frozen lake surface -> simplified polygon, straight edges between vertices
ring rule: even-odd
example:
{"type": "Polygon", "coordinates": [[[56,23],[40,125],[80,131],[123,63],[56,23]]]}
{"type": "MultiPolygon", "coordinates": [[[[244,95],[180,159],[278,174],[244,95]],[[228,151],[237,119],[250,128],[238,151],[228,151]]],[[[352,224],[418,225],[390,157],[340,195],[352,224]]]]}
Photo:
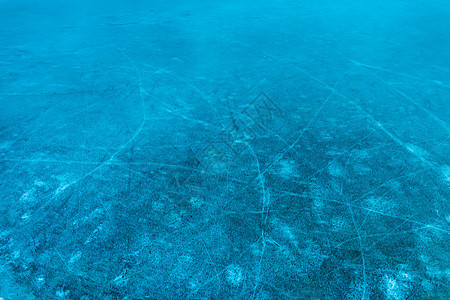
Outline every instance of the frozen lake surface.
{"type": "Polygon", "coordinates": [[[448,299],[450,272],[450,1],[401,0],[359,1],[122,1],[1,1],[0,11],[0,299],[440,299],[448,299]]]}

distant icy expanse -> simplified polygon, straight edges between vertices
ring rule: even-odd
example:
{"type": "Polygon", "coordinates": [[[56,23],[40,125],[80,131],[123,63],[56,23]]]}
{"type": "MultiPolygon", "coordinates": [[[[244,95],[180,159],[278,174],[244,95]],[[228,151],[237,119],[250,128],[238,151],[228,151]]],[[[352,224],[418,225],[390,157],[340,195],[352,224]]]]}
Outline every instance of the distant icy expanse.
{"type": "Polygon", "coordinates": [[[409,0],[239,1],[40,1],[0,0],[0,299],[441,299],[448,299],[450,292],[450,1],[409,0]]]}

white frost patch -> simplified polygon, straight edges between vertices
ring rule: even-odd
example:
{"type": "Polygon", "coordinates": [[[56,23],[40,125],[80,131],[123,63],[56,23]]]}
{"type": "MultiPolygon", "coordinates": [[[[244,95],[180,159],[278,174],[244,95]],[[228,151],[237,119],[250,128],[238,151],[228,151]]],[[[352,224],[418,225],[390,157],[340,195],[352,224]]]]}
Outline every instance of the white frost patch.
{"type": "Polygon", "coordinates": [[[44,187],[45,185],[45,183],[41,181],[35,181],[35,183],[34,183],[36,187],[44,187]]]}
{"type": "Polygon", "coordinates": [[[37,180],[36,180],[31,188],[26,191],[21,197],[19,200],[20,201],[24,203],[34,202],[38,200],[37,199],[39,195],[39,193],[45,192],[46,188],[47,190],[47,186],[44,182],[37,180]]]}
{"type": "Polygon", "coordinates": [[[89,243],[96,238],[97,238],[97,237],[102,230],[102,224],[100,224],[86,240],[84,243],[84,244],[88,244],[89,243]]]}
{"type": "Polygon", "coordinates": [[[404,272],[400,272],[398,276],[394,276],[384,275],[384,288],[387,299],[391,299],[395,300],[400,299],[405,299],[409,292],[411,286],[411,282],[412,278],[408,273],[404,272]]]}
{"type": "Polygon", "coordinates": [[[338,163],[336,162],[334,162],[330,164],[329,163],[328,170],[331,176],[336,177],[342,177],[344,174],[344,170],[342,166],[338,163]]]}
{"type": "Polygon", "coordinates": [[[24,202],[32,202],[34,199],[34,194],[36,193],[36,189],[37,188],[33,187],[27,191],[23,194],[19,200],[19,201],[24,202]]]}
{"type": "Polygon", "coordinates": [[[407,150],[413,154],[420,158],[424,158],[429,156],[429,154],[427,151],[420,147],[416,145],[407,143],[408,144],[405,144],[407,150]]]}
{"type": "Polygon", "coordinates": [[[230,265],[229,265],[226,270],[226,278],[229,283],[234,286],[238,286],[241,284],[244,279],[243,269],[239,266],[234,264],[230,265]]]}
{"type": "Polygon", "coordinates": [[[450,166],[446,165],[445,165],[443,166],[442,166],[441,170],[445,180],[450,183],[450,166]]]}
{"type": "Polygon", "coordinates": [[[43,287],[46,281],[45,277],[44,275],[40,275],[36,277],[36,284],[37,288],[39,288],[43,287]]]}
{"type": "Polygon", "coordinates": [[[322,216],[324,213],[325,204],[323,200],[317,198],[313,200],[312,204],[312,208],[314,213],[319,216],[322,216]]]}
{"type": "Polygon", "coordinates": [[[293,232],[292,233],[292,228],[285,224],[281,222],[277,219],[278,226],[279,226],[282,231],[283,235],[287,238],[297,247],[298,241],[297,243],[297,238],[293,232]]]}
{"type": "Polygon", "coordinates": [[[73,264],[81,258],[82,254],[82,252],[80,251],[76,251],[78,252],[75,252],[72,256],[69,261],[69,264],[73,264]]]}
{"type": "Polygon", "coordinates": [[[385,283],[386,295],[388,299],[401,299],[402,294],[398,283],[394,278],[390,278],[386,276],[385,279],[385,283]]]}
{"type": "Polygon", "coordinates": [[[96,217],[98,216],[102,216],[103,214],[103,209],[99,208],[97,208],[91,213],[89,218],[91,218],[91,219],[96,217]]]}
{"type": "Polygon", "coordinates": [[[56,292],[56,296],[60,298],[65,298],[69,296],[70,292],[69,290],[65,290],[63,287],[59,287],[56,292]]]}
{"type": "Polygon", "coordinates": [[[68,174],[55,175],[51,177],[53,177],[57,179],[60,183],[58,188],[56,189],[55,194],[56,195],[60,194],[62,192],[71,185],[77,180],[76,176],[66,173],[68,174]]]}
{"type": "Polygon", "coordinates": [[[197,208],[201,207],[204,201],[199,197],[197,196],[193,196],[195,197],[191,197],[189,201],[192,206],[197,208]]]}
{"type": "Polygon", "coordinates": [[[297,168],[294,161],[290,160],[282,160],[280,161],[279,174],[280,176],[286,179],[288,179],[297,173],[297,168]]]}
{"type": "Polygon", "coordinates": [[[332,218],[331,223],[332,227],[331,230],[336,232],[340,232],[348,228],[348,222],[341,216],[336,216],[332,218]]]}
{"type": "Polygon", "coordinates": [[[397,206],[396,202],[391,199],[383,197],[381,197],[371,196],[363,200],[363,202],[365,205],[365,207],[368,207],[375,211],[377,211],[387,213],[394,213],[397,207],[397,206]]]}

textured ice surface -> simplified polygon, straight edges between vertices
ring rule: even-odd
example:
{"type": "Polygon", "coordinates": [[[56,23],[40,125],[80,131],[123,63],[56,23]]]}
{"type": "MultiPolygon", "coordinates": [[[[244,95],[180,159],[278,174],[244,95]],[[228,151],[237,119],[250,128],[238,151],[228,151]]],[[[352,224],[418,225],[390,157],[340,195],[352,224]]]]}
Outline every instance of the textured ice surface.
{"type": "Polygon", "coordinates": [[[450,5],[448,1],[198,1],[3,1],[0,7],[0,299],[420,299],[444,299],[449,297],[450,104],[450,5]]]}

